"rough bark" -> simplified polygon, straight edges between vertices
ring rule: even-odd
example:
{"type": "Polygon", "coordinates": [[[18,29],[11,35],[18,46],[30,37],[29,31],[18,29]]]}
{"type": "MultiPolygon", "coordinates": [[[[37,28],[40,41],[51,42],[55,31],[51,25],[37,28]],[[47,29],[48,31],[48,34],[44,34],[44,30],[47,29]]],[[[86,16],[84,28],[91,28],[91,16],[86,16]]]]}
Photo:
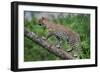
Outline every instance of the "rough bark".
{"type": "Polygon", "coordinates": [[[69,60],[70,59],[74,59],[74,57],[73,57],[66,52],[62,49],[59,49],[55,46],[49,43],[49,42],[45,40],[41,37],[40,37],[33,32],[32,32],[25,28],[24,31],[24,35],[30,39],[34,42],[35,42],[41,46],[45,49],[52,53],[53,54],[61,58],[62,59],[69,60]]]}

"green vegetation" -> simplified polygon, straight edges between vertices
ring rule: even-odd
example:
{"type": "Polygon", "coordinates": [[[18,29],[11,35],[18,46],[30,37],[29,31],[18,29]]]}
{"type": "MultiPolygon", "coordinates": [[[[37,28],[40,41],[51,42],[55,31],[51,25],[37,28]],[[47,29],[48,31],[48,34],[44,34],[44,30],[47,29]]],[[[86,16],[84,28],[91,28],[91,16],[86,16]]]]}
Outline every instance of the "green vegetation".
{"type": "MultiPolygon", "coordinates": [[[[64,25],[66,27],[68,27],[72,29],[78,33],[79,33],[81,40],[82,51],[81,56],[80,54],[81,59],[85,59],[90,58],[90,15],[88,14],[81,14],[73,15],[75,14],[70,14],[65,17],[60,17],[52,20],[52,22],[64,25]]],[[[60,58],[54,55],[46,50],[42,47],[32,41],[26,37],[24,37],[24,61],[36,61],[51,60],[60,60],[60,58]]],[[[25,25],[23,26],[29,29],[34,32],[41,37],[46,37],[46,36],[48,32],[48,30],[43,28],[41,25],[40,27],[36,21],[38,20],[33,16],[32,21],[29,21],[25,20],[25,25]]],[[[49,41],[49,42],[53,44],[55,44],[55,42],[56,38],[53,36],[47,40],[49,41]]],[[[66,50],[67,47],[69,47],[65,41],[62,41],[63,43],[61,46],[66,50]]]]}

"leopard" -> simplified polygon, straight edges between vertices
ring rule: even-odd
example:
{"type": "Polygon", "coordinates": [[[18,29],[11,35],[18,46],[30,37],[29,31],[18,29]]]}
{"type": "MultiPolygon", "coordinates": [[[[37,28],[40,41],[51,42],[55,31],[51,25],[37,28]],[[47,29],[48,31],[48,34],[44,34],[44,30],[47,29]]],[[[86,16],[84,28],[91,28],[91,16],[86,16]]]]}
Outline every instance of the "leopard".
{"type": "Polygon", "coordinates": [[[82,50],[81,45],[80,35],[76,32],[70,28],[63,25],[52,22],[49,20],[47,19],[49,18],[41,17],[38,21],[39,25],[45,27],[47,30],[48,28],[48,33],[46,39],[50,38],[51,36],[55,36],[57,40],[56,45],[56,47],[60,49],[61,47],[62,42],[61,41],[62,39],[66,41],[68,41],[66,42],[70,45],[70,49],[66,51],[76,59],[80,59],[80,54],[82,50]]]}

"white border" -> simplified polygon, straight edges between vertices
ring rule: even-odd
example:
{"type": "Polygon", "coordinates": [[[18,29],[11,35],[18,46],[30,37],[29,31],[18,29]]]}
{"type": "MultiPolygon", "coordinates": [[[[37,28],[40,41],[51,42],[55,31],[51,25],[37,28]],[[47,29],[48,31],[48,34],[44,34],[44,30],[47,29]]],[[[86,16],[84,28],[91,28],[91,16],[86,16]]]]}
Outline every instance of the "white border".
{"type": "Polygon", "coordinates": [[[75,8],[62,8],[54,7],[38,6],[31,6],[19,5],[18,8],[18,42],[19,40],[18,45],[19,45],[18,48],[18,68],[30,68],[43,67],[58,66],[65,66],[78,65],[91,64],[95,64],[95,20],[94,22],[95,18],[95,10],[91,9],[85,9],[77,8],[79,9],[75,8]],[[89,30],[91,30],[90,35],[91,35],[90,39],[91,38],[90,46],[91,50],[90,53],[91,51],[91,58],[89,59],[71,60],[63,60],[57,61],[59,60],[55,61],[44,61],[28,62],[24,62],[24,13],[25,9],[27,11],[42,11],[57,12],[61,12],[76,13],[87,13],[91,14],[91,22],[90,20],[91,27],[90,25],[91,29],[89,30]]]}

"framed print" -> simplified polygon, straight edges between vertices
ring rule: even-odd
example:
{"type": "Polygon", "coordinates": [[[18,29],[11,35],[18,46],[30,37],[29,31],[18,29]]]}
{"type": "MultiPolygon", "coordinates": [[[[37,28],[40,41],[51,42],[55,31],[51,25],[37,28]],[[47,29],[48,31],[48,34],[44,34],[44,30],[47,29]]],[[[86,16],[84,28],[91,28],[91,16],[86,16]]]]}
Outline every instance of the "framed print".
{"type": "Polygon", "coordinates": [[[71,68],[84,67],[88,67],[97,66],[97,7],[95,6],[90,6],[74,5],[56,4],[42,3],[22,2],[12,2],[11,5],[11,70],[14,71],[22,71],[39,70],[54,69],[71,68]]]}

